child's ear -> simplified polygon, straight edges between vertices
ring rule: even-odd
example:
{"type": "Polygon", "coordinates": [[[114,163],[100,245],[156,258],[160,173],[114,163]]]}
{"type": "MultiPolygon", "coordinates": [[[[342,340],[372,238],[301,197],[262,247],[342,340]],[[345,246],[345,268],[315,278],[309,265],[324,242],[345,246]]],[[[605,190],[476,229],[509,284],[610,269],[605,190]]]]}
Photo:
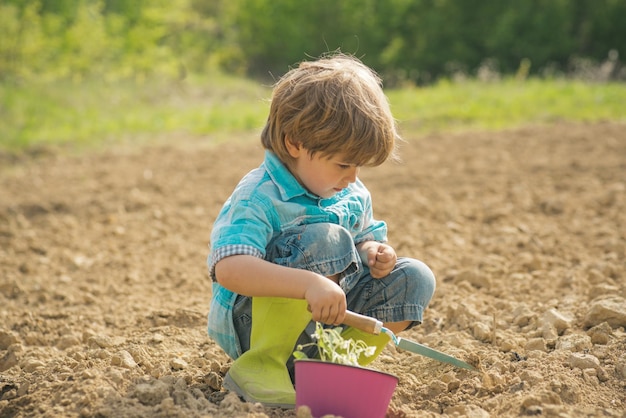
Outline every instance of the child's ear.
{"type": "Polygon", "coordinates": [[[294,144],[290,138],[286,136],[284,140],[285,141],[285,145],[288,152],[292,158],[297,158],[300,154],[302,148],[300,144],[295,143],[294,144]]]}

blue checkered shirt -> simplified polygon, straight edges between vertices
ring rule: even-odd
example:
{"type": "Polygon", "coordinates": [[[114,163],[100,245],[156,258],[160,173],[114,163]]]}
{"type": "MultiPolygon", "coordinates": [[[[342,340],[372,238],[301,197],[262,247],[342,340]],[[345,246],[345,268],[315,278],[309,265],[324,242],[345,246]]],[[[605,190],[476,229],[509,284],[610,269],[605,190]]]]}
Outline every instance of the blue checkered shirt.
{"type": "Polygon", "coordinates": [[[298,182],[275,154],[267,150],[262,165],[248,173],[240,182],[222,208],[213,226],[210,253],[207,260],[210,276],[213,281],[213,290],[208,327],[209,335],[233,358],[237,358],[241,352],[232,321],[232,310],[237,295],[216,282],[214,268],[221,259],[234,255],[249,255],[265,259],[267,245],[285,230],[300,225],[323,222],[338,224],[350,231],[355,243],[373,240],[382,242],[386,241],[387,228],[385,222],[374,220],[370,193],[359,180],[332,197],[324,199],[310,193],[298,182]]]}

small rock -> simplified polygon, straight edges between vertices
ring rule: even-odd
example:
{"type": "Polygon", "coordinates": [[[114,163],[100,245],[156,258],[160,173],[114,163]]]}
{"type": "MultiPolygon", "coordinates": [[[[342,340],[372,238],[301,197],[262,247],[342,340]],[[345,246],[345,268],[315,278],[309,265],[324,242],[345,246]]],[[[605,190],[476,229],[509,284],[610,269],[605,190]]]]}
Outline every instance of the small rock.
{"type": "Polygon", "coordinates": [[[184,360],[180,358],[175,358],[170,361],[170,367],[175,370],[182,370],[188,367],[188,363],[184,360]]]}
{"type": "Polygon", "coordinates": [[[96,350],[91,353],[91,357],[103,360],[110,359],[112,356],[110,352],[104,349],[99,349],[97,350],[96,350]]]}
{"type": "Polygon", "coordinates": [[[0,359],[0,372],[3,372],[15,366],[19,363],[19,357],[17,353],[11,351],[7,351],[7,353],[1,358],[0,359]]]}
{"type": "Polygon", "coordinates": [[[136,363],[140,365],[145,365],[149,363],[150,356],[147,350],[142,346],[136,346],[129,349],[129,352],[136,363]]]}
{"type": "Polygon", "coordinates": [[[473,325],[472,333],[476,339],[482,342],[490,342],[492,338],[492,332],[491,327],[487,324],[480,322],[478,322],[473,325]]]}
{"type": "Polygon", "coordinates": [[[610,337],[612,334],[612,328],[606,321],[600,324],[593,327],[587,331],[587,335],[591,338],[591,342],[594,344],[606,345],[609,341],[610,337]]]}
{"type": "Polygon", "coordinates": [[[204,313],[190,310],[186,309],[177,309],[173,317],[174,321],[174,325],[181,327],[191,327],[203,325],[206,321],[206,316],[204,313]]]}
{"type": "Polygon", "coordinates": [[[542,391],[537,393],[534,393],[526,397],[522,401],[522,406],[527,410],[534,407],[534,408],[538,407],[541,408],[547,405],[558,405],[563,404],[558,394],[551,391],[542,391]]]}
{"type": "Polygon", "coordinates": [[[228,371],[229,371],[231,364],[232,363],[224,363],[226,364],[222,364],[220,369],[219,372],[220,375],[225,376],[228,371]]]}
{"type": "MultiPolygon", "coordinates": [[[[550,390],[554,393],[558,394],[559,398],[564,402],[571,405],[580,403],[586,388],[576,385],[572,385],[569,377],[557,374],[549,381],[550,390]]],[[[570,418],[569,414],[568,416],[562,418],[570,418]]]]}
{"type": "Polygon", "coordinates": [[[220,363],[216,361],[212,361],[210,365],[210,369],[211,371],[216,373],[220,373],[222,367],[220,363]]]}
{"type": "Polygon", "coordinates": [[[152,367],[149,372],[150,376],[154,377],[155,378],[161,378],[165,376],[172,371],[171,370],[171,369],[164,364],[159,364],[157,365],[152,367]]]}
{"type": "Polygon", "coordinates": [[[456,375],[452,372],[448,372],[440,377],[440,378],[443,382],[448,383],[453,380],[456,379],[456,375]]]}
{"type": "Polygon", "coordinates": [[[541,329],[542,336],[546,341],[550,341],[555,342],[558,338],[559,333],[555,327],[550,324],[546,322],[542,324],[541,329]]]}
{"type": "Polygon", "coordinates": [[[446,383],[439,380],[433,380],[428,387],[428,390],[429,396],[434,397],[442,393],[444,393],[448,390],[448,386],[446,383]]]}
{"type": "Polygon", "coordinates": [[[206,364],[207,366],[207,362],[204,358],[200,357],[194,357],[191,364],[195,367],[201,369],[205,368],[206,364]]]}
{"type": "Polygon", "coordinates": [[[599,382],[596,369],[591,368],[589,369],[583,369],[583,371],[582,375],[585,382],[586,382],[592,386],[597,386],[599,382]]]}
{"type": "Polygon", "coordinates": [[[504,352],[509,352],[515,349],[516,347],[514,343],[508,340],[504,340],[500,342],[500,350],[504,352]]]}
{"type": "Polygon", "coordinates": [[[304,406],[299,406],[296,411],[296,418],[308,418],[312,417],[312,413],[310,407],[303,405],[304,406]]]}
{"type": "Polygon", "coordinates": [[[526,305],[521,305],[513,310],[513,323],[520,327],[524,327],[530,324],[530,323],[537,315],[529,309],[526,305]]]}
{"type": "Polygon", "coordinates": [[[568,363],[571,368],[586,369],[600,369],[600,362],[598,358],[592,355],[588,354],[576,353],[572,353],[568,359],[568,363]]]}
{"type": "Polygon", "coordinates": [[[559,335],[563,335],[564,331],[570,328],[572,320],[568,317],[555,309],[550,309],[542,315],[540,320],[542,324],[547,324],[556,329],[559,335]]]}
{"type": "Polygon", "coordinates": [[[28,394],[30,387],[30,383],[27,381],[25,381],[20,384],[18,389],[17,392],[17,396],[20,397],[24,396],[28,394]]]}
{"type": "Polygon", "coordinates": [[[28,373],[31,373],[39,369],[41,369],[45,367],[45,363],[42,361],[35,359],[30,358],[21,363],[20,366],[22,370],[28,373]]]}
{"type": "Polygon", "coordinates": [[[125,339],[121,337],[112,338],[104,335],[95,335],[90,337],[88,341],[90,347],[97,348],[108,348],[120,345],[124,343],[125,339]]]}
{"type": "Polygon", "coordinates": [[[222,386],[223,380],[221,376],[215,372],[209,372],[203,379],[204,383],[206,383],[212,390],[216,391],[220,390],[222,386]]]}
{"type": "Polygon", "coordinates": [[[461,381],[457,379],[454,379],[447,382],[447,390],[450,392],[452,392],[458,389],[459,389],[460,385],[461,385],[461,381]]]}
{"type": "Polygon", "coordinates": [[[119,387],[123,384],[124,378],[122,374],[116,369],[112,369],[107,371],[106,376],[112,382],[119,387]]]}
{"type": "Polygon", "coordinates": [[[82,341],[85,343],[89,343],[89,340],[97,334],[88,329],[82,332],[82,341]]]}
{"type": "Polygon", "coordinates": [[[547,347],[546,340],[543,338],[531,338],[533,339],[529,339],[525,346],[525,350],[527,351],[531,351],[535,350],[545,352],[547,352],[547,347]]]}
{"type": "Polygon", "coordinates": [[[472,269],[474,270],[465,270],[458,273],[453,279],[454,283],[459,283],[465,281],[469,282],[473,287],[480,288],[489,288],[491,285],[490,279],[485,274],[481,274],[478,270],[472,269]]]}
{"type": "Polygon", "coordinates": [[[115,355],[111,359],[111,364],[128,369],[132,369],[138,366],[131,354],[125,350],[121,350],[115,355]]]}
{"type": "Polygon", "coordinates": [[[98,375],[92,370],[86,369],[85,371],[84,369],[80,375],[81,378],[85,380],[93,379],[98,375]]]}
{"type": "Polygon", "coordinates": [[[588,335],[578,334],[571,334],[561,337],[560,337],[556,344],[556,350],[564,350],[573,352],[577,352],[585,350],[591,349],[593,345],[592,344],[591,339],[588,335]]]}
{"type": "Polygon", "coordinates": [[[10,346],[19,342],[18,336],[15,332],[6,330],[0,330],[0,350],[7,350],[9,346],[10,346]]]}
{"type": "Polygon", "coordinates": [[[592,300],[598,297],[606,295],[616,295],[619,291],[619,287],[604,283],[600,283],[592,287],[589,293],[589,299],[592,300]]]}
{"type": "Polygon", "coordinates": [[[0,401],[8,401],[13,399],[17,397],[17,389],[13,386],[6,387],[6,386],[1,389],[3,390],[0,396],[0,401]]]}
{"type": "Polygon", "coordinates": [[[448,319],[451,324],[456,324],[460,327],[469,329],[473,328],[473,325],[478,322],[485,323],[490,323],[493,317],[482,314],[475,309],[468,305],[460,304],[453,304],[448,307],[447,316],[448,319]]]}
{"type": "Polygon", "coordinates": [[[59,338],[59,339],[56,343],[56,347],[62,350],[66,350],[66,349],[80,344],[81,342],[80,338],[76,336],[72,335],[66,335],[59,338]]]}
{"type": "Polygon", "coordinates": [[[36,332],[32,331],[33,332],[28,332],[24,335],[23,336],[23,343],[26,345],[34,346],[43,345],[47,345],[47,342],[45,338],[40,332],[36,332]]]}
{"type": "Polygon", "coordinates": [[[531,370],[524,370],[521,375],[521,377],[522,381],[531,386],[533,386],[545,380],[543,376],[540,372],[531,370]]]}
{"type": "Polygon", "coordinates": [[[506,379],[496,371],[490,371],[483,374],[481,381],[483,387],[489,390],[496,392],[502,392],[503,388],[506,383],[506,379]]]}
{"type": "Polygon", "coordinates": [[[140,403],[150,406],[154,406],[160,404],[165,399],[169,397],[169,387],[166,383],[159,380],[157,380],[151,383],[141,383],[136,386],[131,396],[138,399],[140,403]]]}
{"type": "Polygon", "coordinates": [[[594,302],[584,319],[584,323],[585,327],[591,327],[606,322],[613,328],[622,327],[626,327],[626,299],[619,297],[612,297],[594,302]]]}

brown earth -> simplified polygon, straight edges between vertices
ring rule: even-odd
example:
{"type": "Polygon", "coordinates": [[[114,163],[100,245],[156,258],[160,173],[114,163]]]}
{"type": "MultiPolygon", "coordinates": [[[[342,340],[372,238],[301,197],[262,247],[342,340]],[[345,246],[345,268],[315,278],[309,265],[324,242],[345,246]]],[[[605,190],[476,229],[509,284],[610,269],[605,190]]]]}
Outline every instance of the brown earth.
{"type": "MultiPolygon", "coordinates": [[[[438,288],[423,325],[403,335],[476,364],[480,371],[463,370],[388,346],[373,367],[400,377],[388,414],[392,417],[508,417],[532,415],[551,417],[626,417],[626,124],[558,124],[507,131],[430,135],[408,141],[401,149],[404,164],[388,164],[361,173],[374,198],[376,217],[388,220],[391,242],[399,254],[420,258],[432,267],[438,278],[438,288]]],[[[296,412],[246,404],[219,389],[230,360],[207,336],[205,326],[211,291],[205,265],[210,228],[219,208],[241,176],[261,162],[261,147],[249,143],[201,145],[197,142],[73,155],[62,151],[15,159],[0,157],[0,417],[201,417],[296,417],[296,412]]]]}

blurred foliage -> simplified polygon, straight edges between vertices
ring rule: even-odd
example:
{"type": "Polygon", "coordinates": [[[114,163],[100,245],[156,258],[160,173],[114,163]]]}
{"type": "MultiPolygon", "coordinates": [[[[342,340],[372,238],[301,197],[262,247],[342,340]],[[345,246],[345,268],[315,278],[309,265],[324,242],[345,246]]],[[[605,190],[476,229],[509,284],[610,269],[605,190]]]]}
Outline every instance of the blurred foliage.
{"type": "MultiPolygon", "coordinates": [[[[122,80],[111,83],[101,79],[59,80],[53,83],[0,83],[0,167],[4,151],[16,152],[68,145],[73,149],[165,141],[169,143],[198,139],[207,142],[256,139],[266,120],[272,87],[247,79],[212,72],[209,77],[188,76],[184,81],[152,80],[144,83],[122,80]]],[[[625,122],[626,83],[591,83],[573,80],[544,80],[533,78],[523,81],[510,77],[494,82],[486,82],[473,79],[453,81],[442,79],[430,85],[386,90],[395,116],[398,120],[402,136],[409,139],[425,133],[480,129],[499,129],[564,121],[594,122],[612,120],[625,122]]]]}
{"type": "Polygon", "coordinates": [[[201,138],[219,141],[225,137],[232,141],[245,132],[261,130],[267,116],[270,89],[250,80],[212,72],[210,77],[200,80],[194,75],[179,83],[164,79],[151,79],[143,84],[130,80],[118,80],[112,83],[102,79],[58,80],[54,82],[0,83],[0,161],[2,156],[2,150],[17,150],[66,144],[76,148],[125,143],[157,142],[161,139],[171,140],[201,138]]]}
{"type": "Polygon", "coordinates": [[[503,74],[542,75],[568,74],[581,68],[599,67],[603,63],[614,64],[594,74],[603,79],[625,77],[619,70],[619,54],[625,52],[626,28],[622,21],[626,13],[626,0],[341,0],[55,0],[0,0],[0,80],[76,80],[96,76],[111,81],[122,79],[141,81],[153,76],[179,80],[189,73],[201,73],[221,69],[233,74],[275,78],[299,61],[338,49],[358,56],[382,74],[388,84],[424,84],[446,77],[475,76],[484,71],[503,74]]]}
{"type": "Polygon", "coordinates": [[[104,1],[82,0],[31,0],[15,1],[1,0],[0,5],[0,80],[59,79],[70,79],[79,80],[85,77],[102,77],[109,81],[128,79],[141,81],[154,75],[171,79],[181,79],[189,71],[204,71],[212,51],[217,49],[217,20],[215,16],[201,16],[193,7],[193,2],[188,0],[110,0],[104,1]]]}

